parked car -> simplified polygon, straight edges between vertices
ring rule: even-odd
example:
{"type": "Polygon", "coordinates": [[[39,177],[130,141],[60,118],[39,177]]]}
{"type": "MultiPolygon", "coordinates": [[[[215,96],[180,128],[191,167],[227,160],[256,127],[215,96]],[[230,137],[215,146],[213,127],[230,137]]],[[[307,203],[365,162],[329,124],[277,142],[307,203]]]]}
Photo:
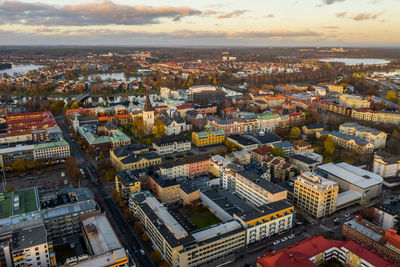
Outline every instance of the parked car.
{"type": "Polygon", "coordinates": [[[291,234],[289,237],[289,239],[291,239],[295,237],[295,234],[291,234]]]}
{"type": "Polygon", "coordinates": [[[281,239],[281,242],[284,242],[288,240],[288,237],[285,237],[281,239]]]}
{"type": "Polygon", "coordinates": [[[273,245],[277,245],[282,241],[279,240],[275,240],[273,243],[273,245]]]}
{"type": "Polygon", "coordinates": [[[141,255],[145,255],[145,251],[142,249],[139,250],[141,255]]]}

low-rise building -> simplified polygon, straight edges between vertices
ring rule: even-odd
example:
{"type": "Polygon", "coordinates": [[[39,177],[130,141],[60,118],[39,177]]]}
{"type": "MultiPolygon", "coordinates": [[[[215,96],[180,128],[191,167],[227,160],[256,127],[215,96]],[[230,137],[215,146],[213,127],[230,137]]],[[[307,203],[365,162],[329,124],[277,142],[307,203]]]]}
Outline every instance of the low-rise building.
{"type": "Polygon", "coordinates": [[[394,267],[396,266],[369,249],[362,246],[351,240],[347,241],[330,240],[318,235],[315,235],[306,239],[277,251],[264,256],[257,260],[257,267],[264,267],[289,266],[295,267],[311,266],[320,266],[324,263],[332,261],[336,261],[343,265],[352,267],[365,266],[371,267],[376,266],[394,267]]]}
{"type": "Polygon", "coordinates": [[[400,218],[399,218],[395,216],[399,216],[400,212],[400,197],[399,199],[393,200],[388,201],[383,203],[379,203],[374,205],[376,216],[374,223],[375,223],[381,228],[386,231],[392,228],[394,229],[397,223],[400,223],[400,218]]]}
{"type": "Polygon", "coordinates": [[[242,135],[234,134],[236,135],[231,135],[226,138],[227,141],[236,145],[245,151],[250,151],[256,149],[258,146],[258,142],[255,141],[251,139],[247,138],[242,135]]]}
{"type": "Polygon", "coordinates": [[[142,145],[138,144],[133,144],[128,146],[122,146],[112,150],[110,150],[110,159],[113,165],[117,171],[125,170],[129,169],[130,170],[137,170],[146,168],[152,166],[161,164],[161,158],[159,154],[153,152],[149,152],[148,148],[142,145]]]}
{"type": "Polygon", "coordinates": [[[303,155],[299,154],[295,154],[289,157],[289,162],[295,166],[302,172],[314,172],[319,164],[319,162],[318,161],[303,155]]]}
{"type": "Polygon", "coordinates": [[[133,174],[131,170],[124,170],[117,173],[116,172],[115,179],[115,188],[118,193],[126,203],[129,199],[129,195],[140,191],[141,189],[141,184],[139,179],[133,174]]]}
{"type": "Polygon", "coordinates": [[[159,155],[165,155],[174,153],[181,152],[189,151],[191,148],[191,142],[186,136],[182,134],[177,134],[179,135],[167,135],[153,141],[153,148],[156,150],[159,155]]]}
{"type": "Polygon", "coordinates": [[[201,147],[213,145],[220,144],[225,140],[225,133],[223,130],[219,130],[211,131],[210,127],[211,126],[207,127],[206,131],[200,132],[193,132],[192,135],[192,144],[198,147],[201,147]]]}
{"type": "Polygon", "coordinates": [[[362,197],[361,201],[363,202],[377,197],[381,195],[382,191],[382,184],[383,180],[382,177],[376,174],[351,165],[344,162],[336,164],[330,163],[318,166],[317,171],[328,179],[336,182],[343,191],[347,191],[350,190],[358,192],[362,197]]]}
{"type": "Polygon", "coordinates": [[[84,234],[84,239],[88,248],[89,254],[87,258],[82,260],[76,259],[76,266],[83,267],[99,266],[100,267],[122,267],[129,266],[128,261],[128,257],[124,247],[122,246],[110,223],[105,215],[96,215],[82,220],[82,231],[84,234]]]}
{"type": "Polygon", "coordinates": [[[371,104],[372,103],[368,100],[367,100],[360,96],[344,94],[341,94],[339,97],[339,103],[340,105],[352,108],[370,108],[371,104]]]}
{"type": "Polygon", "coordinates": [[[381,230],[379,227],[361,217],[358,216],[353,219],[344,223],[342,229],[342,236],[348,239],[355,241],[361,245],[366,246],[371,249],[377,252],[378,254],[387,259],[391,262],[396,264],[400,264],[400,237],[394,229],[390,229],[386,231],[381,230]]]}
{"type": "Polygon", "coordinates": [[[336,145],[351,151],[354,151],[361,154],[369,154],[373,153],[374,149],[374,145],[371,143],[364,140],[359,137],[355,136],[351,136],[337,131],[328,132],[330,131],[324,131],[322,132],[317,132],[316,137],[319,138],[324,135],[331,136],[334,140],[336,145]]]}
{"type": "Polygon", "coordinates": [[[373,144],[375,149],[381,148],[385,148],[386,141],[387,137],[387,135],[385,132],[379,131],[375,129],[363,126],[362,126],[356,122],[350,122],[342,124],[341,123],[339,130],[340,132],[351,136],[356,136],[368,142],[373,144]]]}
{"type": "Polygon", "coordinates": [[[273,146],[281,148],[283,152],[284,152],[286,156],[290,156],[293,155],[294,151],[294,148],[292,143],[288,141],[284,141],[284,142],[274,144],[273,146]]]}
{"type": "Polygon", "coordinates": [[[400,157],[381,151],[375,152],[373,163],[373,172],[383,177],[383,185],[390,187],[394,187],[400,185],[400,157]]]}
{"type": "Polygon", "coordinates": [[[319,132],[324,131],[324,129],[322,125],[317,124],[314,124],[310,125],[306,125],[302,126],[302,132],[307,135],[317,134],[315,133],[319,132]]]}
{"type": "Polygon", "coordinates": [[[294,140],[296,141],[292,141],[293,147],[293,152],[294,154],[305,153],[313,153],[314,151],[312,145],[302,140],[294,140]]]}
{"type": "Polygon", "coordinates": [[[189,156],[185,158],[168,161],[165,162],[159,166],[159,170],[160,174],[169,178],[182,178],[192,177],[208,173],[210,169],[209,154],[201,154],[189,156]]]}

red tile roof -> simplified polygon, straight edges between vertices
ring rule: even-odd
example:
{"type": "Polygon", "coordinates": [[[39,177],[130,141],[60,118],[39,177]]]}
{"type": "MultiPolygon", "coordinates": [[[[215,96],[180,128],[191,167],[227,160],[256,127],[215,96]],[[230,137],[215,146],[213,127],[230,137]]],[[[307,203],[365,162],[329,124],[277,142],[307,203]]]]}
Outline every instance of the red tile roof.
{"type": "Polygon", "coordinates": [[[264,257],[257,260],[257,265],[264,267],[297,267],[318,266],[308,259],[322,252],[334,247],[340,248],[344,247],[375,266],[390,267],[396,266],[373,252],[366,247],[362,246],[351,240],[347,241],[330,240],[318,235],[316,235],[309,238],[264,257]]]}

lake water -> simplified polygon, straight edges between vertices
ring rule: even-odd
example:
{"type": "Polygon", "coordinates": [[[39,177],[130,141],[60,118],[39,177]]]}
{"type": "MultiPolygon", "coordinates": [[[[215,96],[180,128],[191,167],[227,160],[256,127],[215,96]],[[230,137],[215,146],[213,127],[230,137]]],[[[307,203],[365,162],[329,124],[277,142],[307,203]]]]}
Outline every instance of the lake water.
{"type": "Polygon", "coordinates": [[[13,65],[11,69],[0,70],[0,74],[6,73],[7,74],[10,76],[14,75],[14,73],[25,74],[32,70],[37,70],[42,67],[43,67],[42,65],[28,64],[21,64],[19,65],[13,65]]]}
{"type": "Polygon", "coordinates": [[[104,73],[89,75],[88,78],[89,81],[96,81],[96,76],[100,77],[103,81],[112,80],[125,81],[130,80],[128,81],[139,80],[140,82],[141,78],[139,77],[140,78],[133,77],[126,79],[124,73],[120,72],[118,73],[104,73]]]}
{"type": "Polygon", "coordinates": [[[390,63],[390,61],[385,59],[367,58],[329,58],[325,59],[321,59],[318,61],[325,62],[338,62],[346,64],[344,65],[353,66],[362,64],[367,65],[379,65],[386,64],[390,63]]]}

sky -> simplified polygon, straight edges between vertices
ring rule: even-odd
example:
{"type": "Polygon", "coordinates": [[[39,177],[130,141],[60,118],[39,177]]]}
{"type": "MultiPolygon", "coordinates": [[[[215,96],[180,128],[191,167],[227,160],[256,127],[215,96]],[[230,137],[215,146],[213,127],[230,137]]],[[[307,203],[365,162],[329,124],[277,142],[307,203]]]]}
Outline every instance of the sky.
{"type": "Polygon", "coordinates": [[[287,46],[400,46],[400,0],[187,0],[67,0],[0,0],[0,45],[101,45],[124,46],[287,46]]]}

